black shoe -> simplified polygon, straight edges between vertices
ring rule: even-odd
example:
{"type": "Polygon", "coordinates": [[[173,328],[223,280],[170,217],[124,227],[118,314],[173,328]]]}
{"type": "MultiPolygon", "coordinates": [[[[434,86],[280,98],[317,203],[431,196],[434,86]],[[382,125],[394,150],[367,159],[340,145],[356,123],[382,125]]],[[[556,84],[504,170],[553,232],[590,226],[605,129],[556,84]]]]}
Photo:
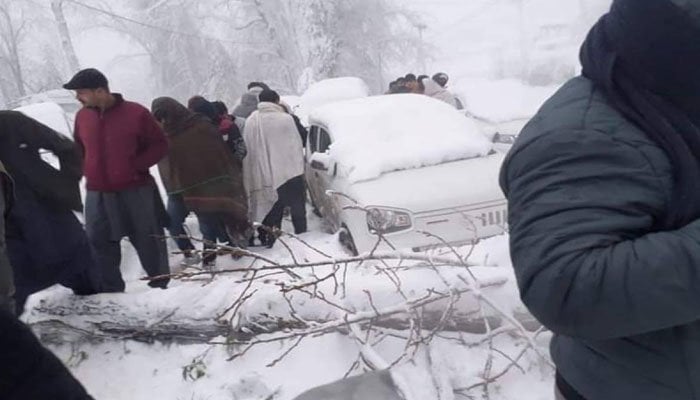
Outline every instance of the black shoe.
{"type": "Polygon", "coordinates": [[[162,279],[157,279],[149,281],[148,284],[151,288],[154,288],[167,289],[170,279],[168,278],[160,278],[162,279]]]}

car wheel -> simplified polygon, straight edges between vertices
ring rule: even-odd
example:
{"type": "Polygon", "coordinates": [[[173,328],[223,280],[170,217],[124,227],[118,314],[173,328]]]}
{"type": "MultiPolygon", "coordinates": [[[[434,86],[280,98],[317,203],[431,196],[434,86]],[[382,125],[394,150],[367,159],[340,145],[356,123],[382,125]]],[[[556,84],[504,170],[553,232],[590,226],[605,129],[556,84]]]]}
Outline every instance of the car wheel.
{"type": "Polygon", "coordinates": [[[351,233],[345,224],[343,225],[339,232],[339,240],[342,246],[353,256],[358,256],[359,254],[353,238],[351,233]]]}

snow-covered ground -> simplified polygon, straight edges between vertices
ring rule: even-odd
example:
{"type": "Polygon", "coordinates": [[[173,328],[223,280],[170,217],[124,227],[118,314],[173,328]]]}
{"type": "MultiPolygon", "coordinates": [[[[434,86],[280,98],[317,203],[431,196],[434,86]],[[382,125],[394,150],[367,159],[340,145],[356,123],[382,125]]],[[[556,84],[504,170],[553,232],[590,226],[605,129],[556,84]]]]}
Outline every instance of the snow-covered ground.
{"type": "MultiPolygon", "coordinates": [[[[419,260],[375,260],[334,264],[328,260],[349,258],[338,242],[337,235],[325,232],[324,224],[309,211],[310,231],[298,240],[289,237],[270,250],[254,249],[269,262],[220,258],[216,269],[249,269],[220,275],[192,275],[173,281],[168,291],[152,290],[140,279],[143,275],[133,249],[125,241],[123,270],[127,283],[127,293],[77,298],[68,290],[57,286],[32,297],[24,317],[97,399],[254,400],[290,400],[307,389],[368,370],[390,366],[395,379],[411,399],[443,399],[542,400],[552,398],[553,370],[547,357],[550,334],[538,333],[520,303],[508,254],[507,234],[484,241],[473,248],[457,248],[459,256],[468,257],[469,270],[450,252],[433,252],[426,255],[433,263],[419,260]],[[410,313],[392,313],[384,325],[347,324],[347,319],[395,308],[405,311],[409,302],[456,291],[463,294],[442,299],[410,313]],[[252,283],[252,270],[265,265],[325,262],[323,266],[295,270],[295,279],[276,270],[266,277],[260,271],[252,283]],[[486,286],[476,291],[466,291],[474,278],[486,286]],[[427,318],[431,312],[443,316],[437,324],[427,318]],[[260,343],[236,358],[246,347],[251,341],[260,343]],[[178,326],[189,332],[173,338],[178,326]],[[312,331],[299,342],[299,335],[312,331]]],[[[408,61],[395,74],[448,72],[450,89],[461,97],[468,111],[492,130],[513,135],[555,90],[578,69],[578,48],[589,26],[608,6],[611,0],[533,0],[526,2],[491,0],[408,0],[404,3],[423,17],[426,26],[423,32],[430,58],[408,61]]],[[[120,90],[147,105],[154,96],[145,61],[123,37],[98,27],[75,38],[82,63],[104,69],[120,90]]],[[[199,236],[194,218],[187,221],[193,236],[199,236]]],[[[172,254],[171,265],[178,265],[181,256],[172,254]]],[[[288,103],[299,104],[303,99],[289,96],[288,103]]]]}
{"type": "MultiPolygon", "coordinates": [[[[550,399],[553,373],[546,357],[549,336],[517,328],[511,321],[527,321],[514,284],[508,253],[507,234],[484,241],[473,248],[455,249],[468,262],[471,273],[450,251],[434,251],[428,254],[434,262],[403,260],[399,269],[396,261],[337,264],[295,270],[300,276],[294,279],[278,272],[248,285],[252,270],[271,263],[220,257],[216,270],[250,268],[249,272],[196,276],[173,282],[168,290],[152,290],[139,280],[143,276],[132,248],[125,242],[124,274],[128,281],[126,293],[77,298],[64,288],[56,287],[31,297],[25,318],[97,399],[191,399],[290,400],[307,389],[370,369],[358,355],[376,359],[369,363],[381,368],[399,360],[391,369],[394,377],[414,399],[439,399],[482,398],[486,391],[493,400],[550,399]],[[434,294],[466,289],[472,273],[484,288],[420,308],[422,317],[399,314],[364,337],[369,327],[361,323],[354,325],[363,332],[355,336],[345,323],[364,313],[382,313],[392,307],[403,307],[413,300],[434,294]],[[169,324],[198,328],[232,326],[236,344],[221,336],[200,340],[149,340],[147,333],[169,324]],[[260,344],[230,361],[247,347],[243,341],[268,340],[339,322],[340,329],[329,329],[306,337],[295,347],[297,337],[260,344]],[[440,328],[400,326],[402,321],[428,321],[431,310],[441,315],[453,303],[454,307],[440,328]],[[292,290],[283,295],[281,290],[305,285],[336,269],[335,277],[307,287],[308,293],[292,290]],[[245,293],[253,293],[234,314],[225,310],[245,293]],[[490,317],[480,333],[468,325],[484,316],[490,317]],[[306,327],[278,327],[279,321],[305,321],[306,327]],[[421,345],[404,337],[412,333],[424,337],[421,345]],[[124,339],[125,331],[114,330],[114,326],[127,327],[134,340],[124,339]],[[478,299],[477,292],[498,310],[478,299]],[[490,379],[506,370],[504,375],[490,383],[490,379]],[[56,320],[63,324],[58,330],[45,327],[55,327],[56,320]]],[[[310,215],[310,231],[298,239],[284,238],[289,250],[279,242],[273,249],[259,251],[262,257],[281,264],[320,262],[332,258],[339,262],[349,257],[339,244],[336,235],[325,233],[322,221],[310,215]]],[[[194,237],[198,235],[194,218],[187,221],[194,237]]],[[[174,266],[181,256],[173,253],[171,260],[174,266]]]]}

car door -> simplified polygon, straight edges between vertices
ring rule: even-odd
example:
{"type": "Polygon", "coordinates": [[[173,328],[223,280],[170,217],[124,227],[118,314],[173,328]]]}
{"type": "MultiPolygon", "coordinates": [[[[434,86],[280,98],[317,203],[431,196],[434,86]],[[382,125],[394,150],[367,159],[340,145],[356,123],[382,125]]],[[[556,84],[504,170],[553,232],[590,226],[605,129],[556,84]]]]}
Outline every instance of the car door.
{"type": "MultiPolygon", "coordinates": [[[[335,183],[335,179],[337,175],[337,164],[332,161],[328,167],[328,171],[319,171],[317,178],[319,187],[323,188],[323,200],[324,214],[327,220],[337,229],[340,227],[340,203],[337,196],[329,196],[325,194],[326,190],[337,190],[335,183]]],[[[328,154],[332,143],[332,138],[328,130],[322,127],[318,127],[318,143],[317,152],[328,154]]]]}
{"type": "Polygon", "coordinates": [[[307,140],[306,155],[306,167],[305,169],[307,186],[310,195],[314,204],[323,215],[324,206],[323,201],[323,195],[325,190],[321,185],[323,184],[319,181],[319,177],[323,172],[312,167],[312,158],[313,154],[318,152],[318,148],[319,126],[312,125],[309,131],[309,135],[307,140]]]}

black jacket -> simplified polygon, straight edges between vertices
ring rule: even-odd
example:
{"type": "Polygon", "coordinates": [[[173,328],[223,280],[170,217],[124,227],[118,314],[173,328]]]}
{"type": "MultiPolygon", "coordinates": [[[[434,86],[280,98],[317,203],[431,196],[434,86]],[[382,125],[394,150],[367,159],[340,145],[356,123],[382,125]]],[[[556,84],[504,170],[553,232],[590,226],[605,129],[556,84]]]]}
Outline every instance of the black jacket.
{"type": "Polygon", "coordinates": [[[657,227],[669,211],[673,189],[672,165],[665,152],[642,131],[623,117],[588,79],[580,77],[569,82],[552,97],[524,129],[504,162],[501,174],[501,184],[509,203],[510,250],[522,300],[537,319],[555,333],[551,346],[552,357],[562,376],[585,398],[591,400],[685,400],[700,399],[700,219],[678,229],[660,231],[657,227]]]}
{"type": "Polygon", "coordinates": [[[35,399],[68,400],[88,400],[92,399],[81,385],[55,355],[40,344],[29,328],[8,312],[0,308],[0,353],[2,357],[0,364],[0,400],[31,400],[35,399]]]}
{"type": "Polygon", "coordinates": [[[0,159],[11,176],[17,181],[32,189],[39,198],[43,200],[46,205],[63,210],[82,211],[82,202],[79,189],[79,182],[82,176],[82,166],[76,145],[69,139],[64,137],[50,128],[19,112],[13,111],[0,111],[0,159]],[[60,171],[55,169],[41,159],[40,149],[51,151],[59,159],[61,166],[60,171]]]}

